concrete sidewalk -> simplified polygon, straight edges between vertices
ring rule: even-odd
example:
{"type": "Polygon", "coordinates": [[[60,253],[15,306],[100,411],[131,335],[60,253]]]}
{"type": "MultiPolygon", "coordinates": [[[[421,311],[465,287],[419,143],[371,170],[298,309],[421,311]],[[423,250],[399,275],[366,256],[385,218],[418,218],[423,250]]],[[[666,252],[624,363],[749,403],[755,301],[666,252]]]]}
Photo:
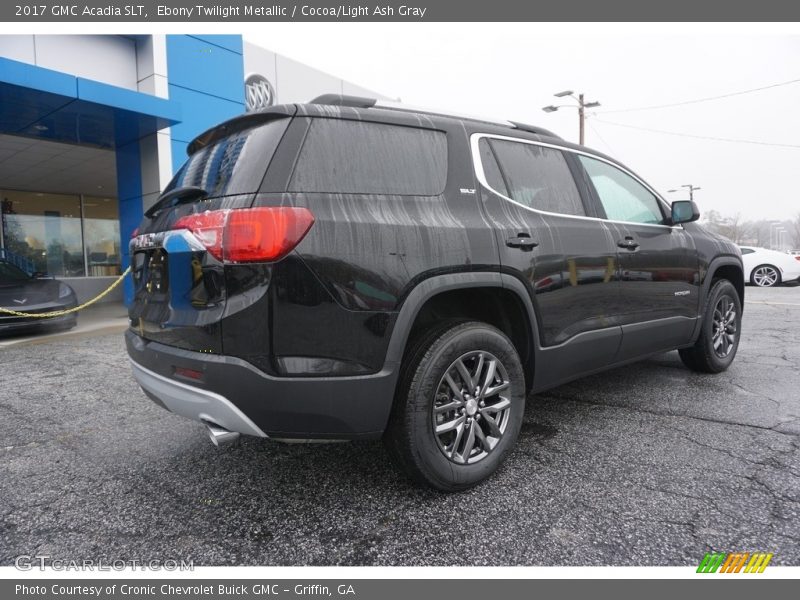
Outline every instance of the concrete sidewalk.
{"type": "Polygon", "coordinates": [[[94,335],[116,331],[123,332],[128,326],[127,308],[121,303],[115,302],[106,302],[93,305],[79,312],[77,327],[67,331],[55,331],[51,332],[44,329],[40,331],[20,333],[12,335],[0,334],[0,349],[13,346],[46,343],[58,339],[88,335],[94,335]]]}

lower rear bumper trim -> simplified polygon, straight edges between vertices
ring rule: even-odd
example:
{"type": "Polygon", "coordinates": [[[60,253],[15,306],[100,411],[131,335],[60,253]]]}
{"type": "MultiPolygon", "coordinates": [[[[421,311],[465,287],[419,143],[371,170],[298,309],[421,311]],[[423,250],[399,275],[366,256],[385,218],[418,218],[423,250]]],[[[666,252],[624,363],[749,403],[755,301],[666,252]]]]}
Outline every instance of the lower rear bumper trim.
{"type": "Polygon", "coordinates": [[[220,426],[230,431],[260,437],[268,437],[259,427],[227,398],[219,394],[192,386],[167,378],[148,369],[131,360],[134,378],[147,394],[156,398],[171,412],[202,422],[209,422],[220,426]]]}

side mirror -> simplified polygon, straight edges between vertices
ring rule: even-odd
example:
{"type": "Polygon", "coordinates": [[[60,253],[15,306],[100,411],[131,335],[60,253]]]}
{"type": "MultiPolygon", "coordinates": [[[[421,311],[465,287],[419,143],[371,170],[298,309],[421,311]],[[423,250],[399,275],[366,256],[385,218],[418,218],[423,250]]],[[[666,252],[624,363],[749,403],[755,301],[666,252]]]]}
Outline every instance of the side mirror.
{"type": "Polygon", "coordinates": [[[37,279],[52,279],[53,277],[48,274],[49,273],[39,271],[35,271],[31,276],[32,278],[37,279]]]}
{"type": "Polygon", "coordinates": [[[674,201],[671,206],[671,220],[673,225],[697,221],[700,217],[700,213],[698,207],[693,201],[685,200],[674,201]]]}

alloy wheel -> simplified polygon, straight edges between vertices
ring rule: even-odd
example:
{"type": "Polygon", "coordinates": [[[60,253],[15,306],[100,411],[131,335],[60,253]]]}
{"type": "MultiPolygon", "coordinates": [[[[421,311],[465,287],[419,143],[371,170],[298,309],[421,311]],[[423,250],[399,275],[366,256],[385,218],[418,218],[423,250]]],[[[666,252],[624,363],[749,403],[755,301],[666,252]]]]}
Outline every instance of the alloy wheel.
{"type": "Polygon", "coordinates": [[[511,383],[506,369],[499,359],[486,351],[473,351],[459,357],[449,366],[437,387],[432,410],[432,422],[434,434],[439,448],[448,459],[457,464],[474,464],[489,455],[499,444],[509,424],[511,403],[510,399],[511,383]]]}
{"type": "Polygon", "coordinates": [[[712,324],[712,341],[715,354],[720,358],[726,358],[734,348],[738,332],[736,307],[732,299],[726,295],[722,295],[718,301],[715,307],[712,324]]]}
{"type": "Polygon", "coordinates": [[[768,266],[763,266],[756,269],[753,274],[753,280],[757,286],[765,287],[769,287],[773,286],[777,283],[779,275],[775,268],[768,266]]]}

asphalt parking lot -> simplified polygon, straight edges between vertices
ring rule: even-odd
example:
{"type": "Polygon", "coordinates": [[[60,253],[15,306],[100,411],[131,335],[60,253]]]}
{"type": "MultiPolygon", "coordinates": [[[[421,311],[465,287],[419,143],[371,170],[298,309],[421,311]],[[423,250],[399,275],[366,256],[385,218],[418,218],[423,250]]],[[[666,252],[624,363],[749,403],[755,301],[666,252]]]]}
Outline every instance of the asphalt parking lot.
{"type": "Polygon", "coordinates": [[[690,374],[674,352],[631,366],[585,379],[529,399],[524,426],[516,451],[495,478],[468,493],[443,495],[414,487],[392,469],[380,442],[316,446],[284,445],[251,438],[220,452],[210,444],[201,425],[163,411],[145,398],[132,380],[120,333],[88,335],[0,349],[0,564],[11,564],[18,554],[48,554],[55,558],[123,560],[184,559],[199,565],[280,564],[423,565],[697,565],[707,550],[775,552],[772,564],[800,565],[800,287],[767,290],[748,288],[742,341],[736,361],[729,371],[717,376],[690,374]]]}

